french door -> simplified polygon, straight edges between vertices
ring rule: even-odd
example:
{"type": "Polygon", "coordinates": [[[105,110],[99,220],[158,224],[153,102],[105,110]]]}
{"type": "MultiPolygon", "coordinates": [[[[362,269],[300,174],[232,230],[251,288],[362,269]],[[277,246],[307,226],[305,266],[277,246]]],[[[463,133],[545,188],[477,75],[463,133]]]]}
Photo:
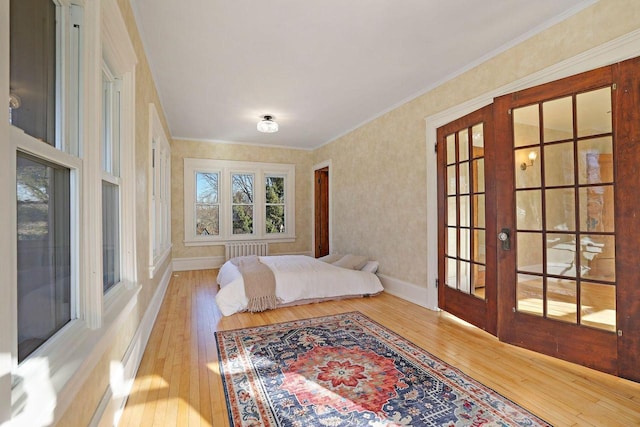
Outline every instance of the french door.
{"type": "Polygon", "coordinates": [[[640,259],[637,253],[640,246],[640,131],[640,60],[634,59],[497,98],[492,105],[493,118],[484,122],[484,194],[474,183],[473,159],[469,164],[469,190],[465,188],[466,160],[460,153],[465,125],[477,126],[477,112],[439,129],[439,143],[446,141],[445,147],[439,147],[440,264],[439,277],[446,281],[440,290],[440,307],[491,332],[490,319],[496,319],[495,334],[503,341],[638,381],[640,374],[640,259]],[[480,225],[484,225],[486,254],[484,266],[474,254],[481,246],[480,225]],[[485,268],[484,296],[473,287],[478,282],[475,265],[485,268]],[[482,212],[475,202],[483,194],[486,201],[484,223],[476,223],[475,212],[482,212]],[[476,314],[483,302],[485,310],[480,317],[476,314]]]}
{"type": "Polygon", "coordinates": [[[438,129],[438,148],[439,240],[439,307],[491,333],[496,335],[496,278],[495,261],[495,241],[486,237],[495,235],[495,222],[485,220],[496,216],[493,210],[495,195],[492,184],[493,180],[491,151],[486,149],[487,142],[493,140],[493,109],[490,105],[438,129]]]}

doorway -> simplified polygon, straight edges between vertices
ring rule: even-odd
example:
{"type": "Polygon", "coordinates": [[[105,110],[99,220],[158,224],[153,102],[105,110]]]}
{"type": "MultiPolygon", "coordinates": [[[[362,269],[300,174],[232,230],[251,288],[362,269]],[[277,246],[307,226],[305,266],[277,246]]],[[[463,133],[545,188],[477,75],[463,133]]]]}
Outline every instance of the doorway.
{"type": "Polygon", "coordinates": [[[314,243],[314,256],[318,258],[329,254],[330,250],[330,233],[329,226],[330,222],[329,195],[330,190],[329,185],[329,166],[314,170],[314,216],[315,220],[314,243]]]}
{"type": "Polygon", "coordinates": [[[640,240],[640,221],[635,214],[640,208],[640,199],[633,196],[640,183],[636,170],[640,155],[637,145],[640,134],[640,60],[634,59],[497,98],[491,106],[493,117],[489,123],[486,115],[476,112],[438,129],[439,277],[445,282],[439,289],[439,303],[442,308],[498,336],[500,340],[637,381],[640,377],[636,367],[640,364],[640,275],[635,254],[640,240]],[[484,157],[480,156],[474,140],[480,115],[483,119],[484,157]],[[484,162],[484,188],[479,185],[479,168],[472,163],[482,158],[484,162]],[[483,195],[485,204],[483,224],[481,201],[483,195]],[[487,257],[478,256],[484,246],[487,257]],[[497,300],[492,304],[492,288],[497,300]],[[495,331],[491,328],[494,317],[496,321],[495,331]]]}

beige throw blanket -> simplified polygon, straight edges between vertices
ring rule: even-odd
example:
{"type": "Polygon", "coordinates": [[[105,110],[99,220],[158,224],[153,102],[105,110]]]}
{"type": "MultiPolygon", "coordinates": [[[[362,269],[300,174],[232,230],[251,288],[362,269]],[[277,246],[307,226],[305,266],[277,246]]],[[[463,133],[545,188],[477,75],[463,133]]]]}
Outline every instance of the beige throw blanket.
{"type": "Polygon", "coordinates": [[[254,312],[258,312],[276,308],[277,300],[275,292],[276,286],[274,274],[268,266],[260,262],[258,256],[247,256],[234,259],[231,262],[238,266],[238,268],[243,278],[245,293],[248,300],[247,311],[254,312]]]}

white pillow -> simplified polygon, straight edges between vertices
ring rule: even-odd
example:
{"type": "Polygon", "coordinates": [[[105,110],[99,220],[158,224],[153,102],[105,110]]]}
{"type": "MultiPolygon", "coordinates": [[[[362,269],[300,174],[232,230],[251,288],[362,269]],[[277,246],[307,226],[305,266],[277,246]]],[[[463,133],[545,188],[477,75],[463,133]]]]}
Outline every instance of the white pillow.
{"type": "Polygon", "coordinates": [[[359,256],[348,254],[343,256],[340,260],[331,263],[336,266],[355,270],[359,270],[366,265],[368,259],[363,256],[359,256]]]}
{"type": "Polygon", "coordinates": [[[361,271],[366,271],[374,274],[376,273],[379,266],[379,263],[376,261],[368,261],[361,269],[361,271]]]}
{"type": "Polygon", "coordinates": [[[340,260],[343,256],[342,254],[331,254],[318,258],[317,259],[326,263],[333,263],[340,260]]]}

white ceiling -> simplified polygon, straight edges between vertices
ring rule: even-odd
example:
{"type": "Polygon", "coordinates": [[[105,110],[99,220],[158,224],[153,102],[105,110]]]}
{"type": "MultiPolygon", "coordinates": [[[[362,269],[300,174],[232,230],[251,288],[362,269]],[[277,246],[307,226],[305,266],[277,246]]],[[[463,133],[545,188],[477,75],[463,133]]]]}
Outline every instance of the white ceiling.
{"type": "Polygon", "coordinates": [[[318,2],[299,0],[131,0],[153,75],[173,138],[249,143],[312,149],[332,140],[438,85],[511,46],[592,4],[595,0],[329,0],[318,2]],[[256,131],[256,124],[264,114],[273,115],[281,128],[277,134],[262,134],[256,131]]]}

